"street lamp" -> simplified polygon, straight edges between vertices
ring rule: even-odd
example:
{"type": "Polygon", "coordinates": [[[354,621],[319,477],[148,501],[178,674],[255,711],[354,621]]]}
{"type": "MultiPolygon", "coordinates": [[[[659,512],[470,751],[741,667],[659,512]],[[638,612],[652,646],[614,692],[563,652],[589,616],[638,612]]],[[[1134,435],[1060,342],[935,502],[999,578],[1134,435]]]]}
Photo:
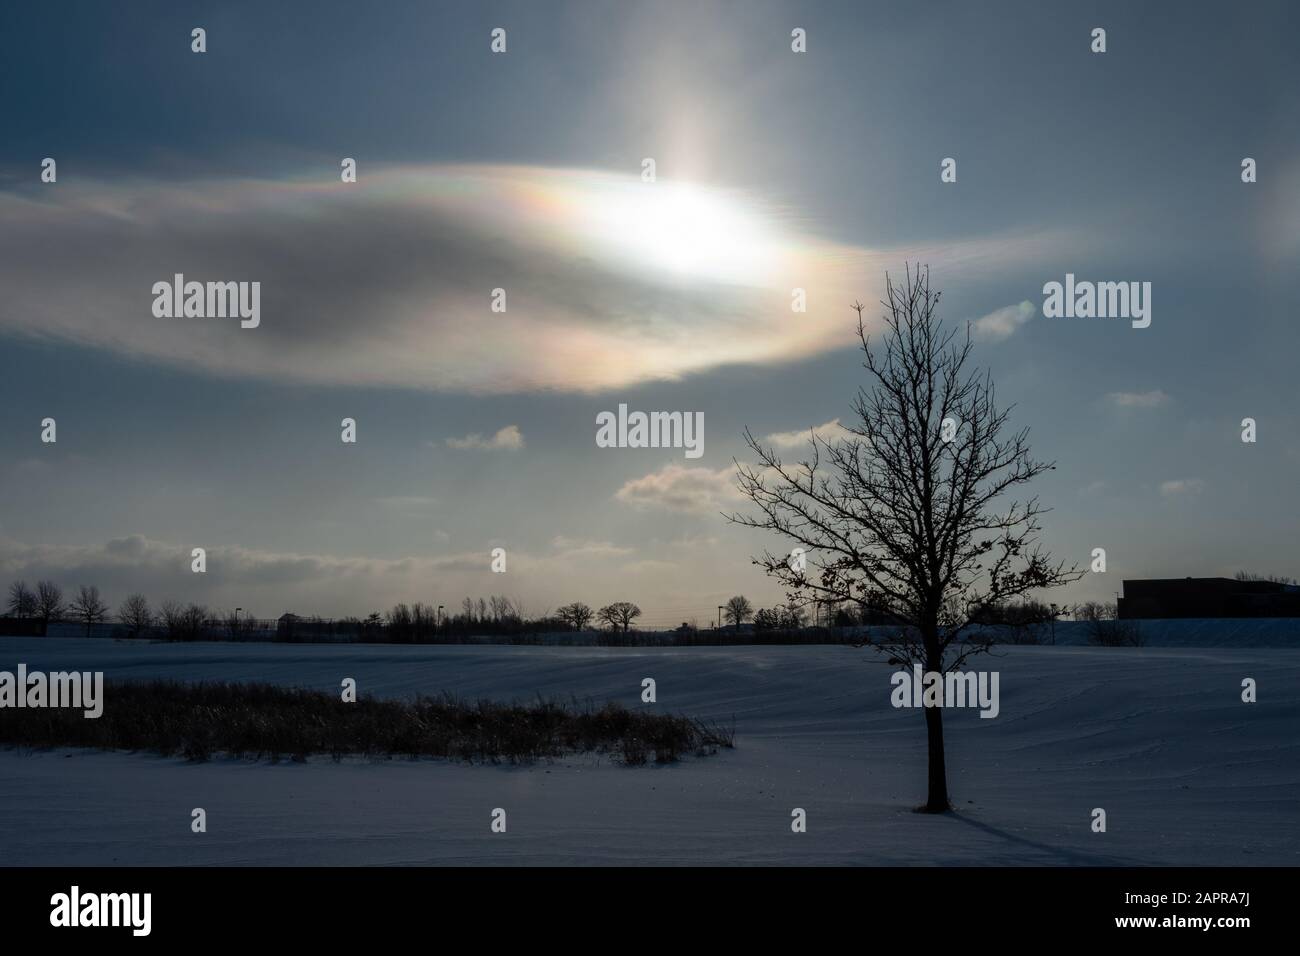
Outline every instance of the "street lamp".
{"type": "Polygon", "coordinates": [[[1059,612],[1057,603],[1051,603],[1052,616],[1051,625],[1052,644],[1055,645],[1055,625],[1057,616],[1059,612]]]}
{"type": "Polygon", "coordinates": [[[437,607],[437,617],[435,625],[435,629],[440,624],[442,615],[444,608],[443,604],[437,607]]]}
{"type": "Polygon", "coordinates": [[[239,614],[242,608],[236,606],[234,614],[234,622],[235,626],[234,629],[235,633],[232,636],[237,639],[239,632],[239,614]]]}
{"type": "Polygon", "coordinates": [[[717,628],[721,630],[721,623],[722,613],[725,606],[718,606],[718,619],[717,628]]]}

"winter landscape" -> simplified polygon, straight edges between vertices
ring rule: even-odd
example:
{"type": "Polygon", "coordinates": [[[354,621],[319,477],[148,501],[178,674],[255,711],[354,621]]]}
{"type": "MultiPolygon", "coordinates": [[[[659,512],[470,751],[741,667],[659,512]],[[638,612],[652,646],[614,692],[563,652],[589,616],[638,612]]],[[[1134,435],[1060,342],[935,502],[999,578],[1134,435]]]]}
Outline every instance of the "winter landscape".
{"type": "MultiPolygon", "coordinates": [[[[0,138],[0,870],[17,884],[42,867],[67,903],[22,902],[0,885],[0,914],[71,928],[79,871],[102,866],[125,885],[149,867],[192,868],[182,879],[256,882],[247,904],[296,914],[313,889],[265,867],[803,867],[830,867],[987,868],[970,885],[1010,907],[1086,869],[1127,892],[1151,869],[1300,866],[1300,414],[1294,397],[1300,297],[1300,9],[1294,5],[957,3],[602,2],[138,3],[122,6],[57,1],[0,10],[0,86],[14,91],[0,138]]],[[[387,872],[373,919],[412,912],[387,872]]],[[[159,895],[162,916],[191,912],[159,895]]]]}
{"type": "Polygon", "coordinates": [[[1300,820],[1293,795],[1300,779],[1300,651],[1279,648],[1010,646],[997,650],[1002,714],[987,721],[968,711],[949,722],[951,790],[959,812],[938,821],[913,812],[925,767],[917,716],[888,706],[888,673],[867,650],[844,647],[659,648],[203,646],[8,639],[0,665],[11,669],[16,658],[43,669],[93,668],[113,678],[256,680],[333,690],[348,675],[376,695],[401,696],[449,691],[472,698],[591,697],[638,705],[642,678],[655,677],[662,707],[735,723],[736,749],[660,767],[628,768],[603,759],[578,757],[521,766],[480,766],[444,761],[311,758],[307,763],[219,760],[200,764],[139,754],[52,750],[0,752],[0,840],[10,864],[36,859],[54,865],[330,865],[539,864],[562,865],[1297,865],[1300,861],[1300,820]],[[1239,677],[1267,675],[1267,696],[1246,714],[1238,698],[1239,677]],[[510,813],[508,840],[497,839],[486,826],[488,808],[510,813]],[[1106,834],[1089,831],[1089,812],[1100,804],[1109,810],[1106,834]],[[190,808],[208,810],[209,833],[190,833],[190,808]],[[809,810],[807,834],[791,833],[791,810],[809,810]]]}

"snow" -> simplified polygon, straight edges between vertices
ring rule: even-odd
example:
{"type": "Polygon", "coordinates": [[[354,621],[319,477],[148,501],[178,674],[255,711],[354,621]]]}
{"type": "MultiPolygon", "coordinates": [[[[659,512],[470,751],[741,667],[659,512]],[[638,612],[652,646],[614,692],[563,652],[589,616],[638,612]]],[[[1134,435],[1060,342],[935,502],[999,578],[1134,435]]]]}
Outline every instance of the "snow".
{"type": "Polygon", "coordinates": [[[254,680],[335,690],[344,677],[356,677],[360,691],[388,697],[448,691],[471,698],[577,697],[736,722],[737,749],[664,767],[625,768],[588,756],[516,768],[400,759],[270,764],[221,759],[203,765],[139,754],[56,750],[34,753],[0,750],[0,865],[255,864],[581,864],[1300,865],[1300,650],[1257,648],[1002,647],[969,666],[1000,672],[1000,717],[980,720],[977,710],[946,711],[950,789],[959,812],[939,817],[910,812],[924,797],[925,741],[922,715],[889,706],[890,672],[870,650],[839,647],[656,648],[211,644],[180,645],[68,639],[0,638],[0,669],[103,670],[107,677],[254,680]],[[639,703],[643,677],[657,679],[658,704],[639,703]],[[208,833],[189,832],[193,807],[207,810],[208,833]],[[1240,701],[1244,677],[1258,680],[1259,703],[1240,701]],[[1107,833],[1090,832],[1092,808],[1107,810],[1107,833]],[[808,833],[790,832],[794,807],[807,810],[808,833]],[[508,833],[490,833],[491,812],[506,809],[508,833]]]}

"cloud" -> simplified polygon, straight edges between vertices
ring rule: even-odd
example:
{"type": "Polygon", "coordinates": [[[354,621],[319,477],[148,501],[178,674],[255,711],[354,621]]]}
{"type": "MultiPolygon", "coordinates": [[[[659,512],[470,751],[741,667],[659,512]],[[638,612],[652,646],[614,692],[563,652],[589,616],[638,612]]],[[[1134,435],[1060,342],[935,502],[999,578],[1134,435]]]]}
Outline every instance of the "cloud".
{"type": "Polygon", "coordinates": [[[461,438],[448,438],[445,443],[451,447],[461,449],[481,449],[485,450],[504,449],[519,449],[525,446],[522,434],[518,426],[514,425],[509,425],[502,428],[489,438],[484,438],[480,433],[473,433],[461,438]]]}
{"type": "Polygon", "coordinates": [[[972,321],[972,332],[975,337],[988,341],[998,341],[1008,338],[1019,328],[1037,314],[1037,307],[1026,299],[1017,305],[1006,306],[972,321]]]}
{"type": "Polygon", "coordinates": [[[807,446],[813,433],[820,439],[831,442],[844,438],[851,438],[852,434],[841,425],[839,419],[835,418],[823,424],[808,429],[768,434],[764,439],[765,443],[780,449],[789,449],[807,446]]]}
{"type": "MultiPolygon", "coordinates": [[[[0,537],[0,579],[53,580],[69,592],[81,583],[98,585],[112,607],[129,593],[142,591],[156,607],[164,600],[195,601],[216,608],[242,606],[257,615],[274,617],[286,610],[322,614],[361,613],[403,601],[430,600],[430,582],[437,582],[438,596],[482,593],[489,568],[489,547],[446,554],[385,558],[266,551],[235,546],[212,545],[206,548],[206,573],[198,574],[191,571],[191,547],[158,541],[136,534],[98,544],[45,546],[0,537]]],[[[508,548],[511,573],[538,575],[549,567],[555,556],[540,557],[521,548],[508,548]]]]}
{"type": "Polygon", "coordinates": [[[1160,495],[1167,497],[1182,497],[1196,495],[1204,488],[1204,481],[1194,478],[1163,481],[1159,487],[1160,495]]]}
{"type": "Polygon", "coordinates": [[[719,546],[720,540],[717,536],[708,534],[679,535],[669,543],[672,550],[676,551],[708,549],[713,549],[719,546]]]}
{"type": "Polygon", "coordinates": [[[412,559],[343,558],[257,550],[231,546],[206,547],[206,572],[201,575],[191,572],[191,547],[165,543],[136,534],[109,540],[101,545],[27,545],[8,539],[0,540],[0,571],[13,576],[44,577],[64,577],[70,574],[118,582],[125,577],[145,577],[157,581],[209,584],[216,583],[259,586],[302,583],[327,578],[375,577],[471,568],[481,572],[488,560],[481,554],[412,559]]]}
{"type": "Polygon", "coordinates": [[[1106,395],[1107,400],[1118,407],[1127,408],[1153,408],[1165,405],[1170,401],[1170,397],[1160,389],[1144,392],[1113,392],[1106,395]]]}
{"type": "Polygon", "coordinates": [[[652,507],[688,513],[718,513],[739,500],[734,468],[726,467],[715,471],[707,468],[669,464],[654,473],[626,482],[615,495],[618,500],[640,507],[652,507]]]}
{"type": "Polygon", "coordinates": [[[575,539],[562,535],[557,535],[552,541],[555,557],[566,559],[586,557],[599,557],[604,558],[629,556],[634,553],[634,549],[615,545],[611,542],[586,539],[575,539]]]}
{"type": "Polygon", "coordinates": [[[786,363],[854,344],[851,301],[880,299],[884,271],[908,260],[930,262],[945,284],[1058,253],[1071,235],[1034,233],[881,250],[845,245],[800,231],[790,214],[734,191],[590,170],[487,165],[370,166],[357,184],[340,184],[336,165],[312,179],[93,182],[85,179],[0,192],[0,332],[58,341],[224,376],[327,385],[385,386],[478,394],[554,390],[592,392],[643,382],[672,380],[730,363],[786,363]],[[245,330],[235,318],[155,318],[152,286],[180,274],[188,281],[260,282],[260,325],[245,330]],[[806,289],[809,310],[791,321],[791,289],[806,289]],[[494,289],[505,291],[505,311],[492,311],[494,289]]]}
{"type": "Polygon", "coordinates": [[[126,537],[114,539],[107,542],[104,547],[104,554],[135,561],[143,558],[148,552],[151,544],[142,535],[132,535],[126,537]]]}

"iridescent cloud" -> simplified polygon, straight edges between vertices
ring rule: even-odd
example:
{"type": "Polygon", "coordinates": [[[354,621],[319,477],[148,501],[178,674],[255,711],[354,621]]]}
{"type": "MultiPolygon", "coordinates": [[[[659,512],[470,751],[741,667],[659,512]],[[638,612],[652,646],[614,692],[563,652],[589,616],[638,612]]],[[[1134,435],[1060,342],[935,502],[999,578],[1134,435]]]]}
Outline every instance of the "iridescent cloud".
{"type": "Polygon", "coordinates": [[[476,393],[508,393],[542,390],[593,391],[696,373],[724,364],[786,362],[851,344],[850,302],[876,300],[883,272],[917,256],[958,269],[1044,253],[1044,236],[979,240],[929,249],[869,250],[828,241],[796,228],[789,212],[721,188],[593,171],[481,165],[369,168],[363,161],[358,184],[297,180],[89,183],[65,177],[57,184],[0,196],[1,328],[12,333],[58,339],[218,374],[310,383],[375,385],[476,393]],[[151,286],[178,273],[197,281],[261,281],[261,322],[255,330],[223,318],[155,318],[151,286]],[[792,291],[806,289],[807,312],[792,312],[792,291]],[[492,312],[493,289],[505,289],[505,312],[492,312]]]}

